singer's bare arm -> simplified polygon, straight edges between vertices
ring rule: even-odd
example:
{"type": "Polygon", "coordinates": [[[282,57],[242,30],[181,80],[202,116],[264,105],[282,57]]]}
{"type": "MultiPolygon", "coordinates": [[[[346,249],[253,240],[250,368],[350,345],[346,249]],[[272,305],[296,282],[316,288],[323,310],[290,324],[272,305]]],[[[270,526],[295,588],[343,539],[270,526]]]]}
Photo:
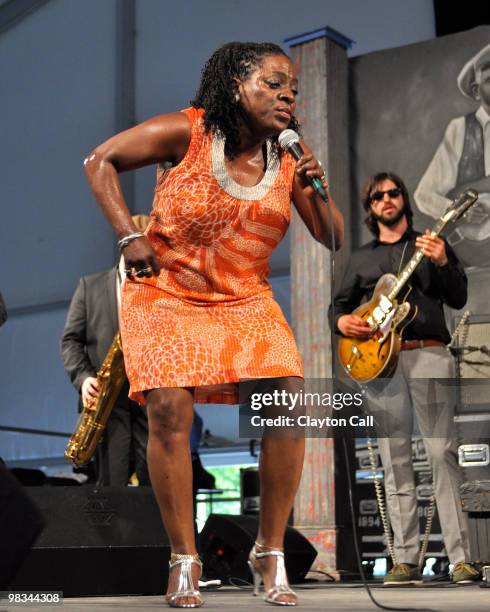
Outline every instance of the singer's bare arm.
{"type": "MultiPolygon", "coordinates": [[[[184,113],[179,112],[166,115],[157,116],[111,138],[94,149],[84,161],[86,175],[96,199],[119,239],[137,231],[131,219],[131,215],[125,202],[118,173],[166,161],[176,164],[182,160],[188,148],[191,137],[190,121],[184,113]]],[[[124,251],[126,267],[152,268],[154,274],[158,274],[159,266],[152,248],[145,237],[131,241],[124,251]]]]}
{"type": "Polygon", "coordinates": [[[329,249],[333,248],[331,237],[330,217],[332,221],[335,240],[335,249],[338,250],[342,246],[344,235],[344,217],[335,204],[328,189],[328,185],[324,181],[324,186],[330,199],[328,206],[315,192],[305,176],[322,178],[324,170],[316,159],[307,145],[303,141],[301,144],[305,154],[297,163],[293,186],[293,202],[300,216],[314,238],[329,249]],[[327,205],[330,209],[331,215],[328,214],[327,205]]]}

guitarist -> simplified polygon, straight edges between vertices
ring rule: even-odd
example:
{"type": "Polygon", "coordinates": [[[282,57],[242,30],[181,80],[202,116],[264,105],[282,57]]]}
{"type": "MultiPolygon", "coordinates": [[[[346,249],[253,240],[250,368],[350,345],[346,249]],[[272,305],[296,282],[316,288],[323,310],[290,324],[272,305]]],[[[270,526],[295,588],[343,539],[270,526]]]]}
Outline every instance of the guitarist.
{"type": "Polygon", "coordinates": [[[415,232],[412,226],[412,212],[407,190],[402,180],[391,171],[373,175],[367,183],[363,196],[363,207],[367,213],[366,222],[375,239],[353,252],[341,287],[334,299],[336,332],[348,337],[364,338],[370,334],[369,326],[361,318],[349,313],[369,299],[380,276],[386,273],[398,274],[419,247],[426,256],[410,278],[411,291],[408,300],[417,313],[405,329],[399,361],[394,375],[375,398],[377,413],[375,419],[407,428],[404,437],[378,437],[379,451],[384,468],[386,496],[389,516],[393,531],[396,562],[383,581],[388,585],[422,583],[422,577],[417,564],[419,552],[419,526],[412,456],[411,436],[414,416],[416,417],[433,470],[435,496],[444,540],[450,562],[454,564],[452,578],[454,583],[463,583],[477,579],[479,575],[470,563],[467,522],[461,507],[458,491],[462,479],[457,461],[456,442],[449,434],[453,418],[448,393],[441,385],[432,385],[429,401],[427,378],[449,378],[453,376],[453,361],[445,347],[450,339],[443,312],[443,303],[458,310],[465,305],[467,297],[467,280],[463,269],[451,248],[441,238],[415,232]],[[437,437],[434,437],[435,403],[443,408],[437,412],[437,437]]]}

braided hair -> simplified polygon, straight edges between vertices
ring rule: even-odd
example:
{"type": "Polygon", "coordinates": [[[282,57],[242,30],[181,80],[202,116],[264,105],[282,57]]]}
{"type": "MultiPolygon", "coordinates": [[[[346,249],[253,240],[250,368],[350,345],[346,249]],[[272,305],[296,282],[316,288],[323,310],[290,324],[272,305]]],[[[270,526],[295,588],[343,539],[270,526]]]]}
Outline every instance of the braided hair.
{"type": "MultiPolygon", "coordinates": [[[[239,148],[239,132],[243,119],[240,107],[235,99],[235,83],[233,79],[246,80],[253,70],[260,66],[264,57],[274,55],[282,55],[288,57],[281,47],[272,43],[232,42],[224,45],[214,52],[203,68],[199,87],[195,99],[191,101],[191,105],[196,108],[203,108],[205,112],[205,129],[214,133],[219,132],[225,137],[225,153],[230,160],[235,157],[239,148]]],[[[299,127],[297,119],[293,116],[288,127],[297,131],[299,127]]]]}

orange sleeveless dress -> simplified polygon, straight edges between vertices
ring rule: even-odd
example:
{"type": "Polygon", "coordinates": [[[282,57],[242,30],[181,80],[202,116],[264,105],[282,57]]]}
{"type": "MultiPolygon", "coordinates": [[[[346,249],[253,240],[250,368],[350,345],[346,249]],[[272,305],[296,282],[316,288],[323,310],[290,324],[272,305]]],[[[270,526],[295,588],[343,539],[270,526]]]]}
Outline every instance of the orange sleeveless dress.
{"type": "Polygon", "coordinates": [[[272,293],[267,277],[269,273],[268,258],[285,234],[289,224],[291,195],[295,161],[268,141],[268,166],[262,181],[254,187],[244,187],[234,182],[227,173],[224,162],[224,139],[204,131],[204,110],[191,108],[184,111],[191,121],[192,133],[189,148],[183,160],[170,170],[158,170],[151,220],[146,232],[162,267],[158,277],[126,280],[122,287],[121,310],[121,331],[131,398],[144,405],[144,391],[164,387],[193,387],[195,402],[238,403],[237,383],[244,379],[303,376],[302,363],[291,331],[272,293]]]}

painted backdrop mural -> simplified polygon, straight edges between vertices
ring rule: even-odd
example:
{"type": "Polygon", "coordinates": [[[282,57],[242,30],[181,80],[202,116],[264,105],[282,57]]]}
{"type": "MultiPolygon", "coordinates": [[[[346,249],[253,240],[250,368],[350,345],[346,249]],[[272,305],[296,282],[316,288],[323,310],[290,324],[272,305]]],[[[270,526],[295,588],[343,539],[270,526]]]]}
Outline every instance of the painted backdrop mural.
{"type": "Polygon", "coordinates": [[[352,166],[353,192],[357,196],[352,203],[353,219],[357,221],[357,231],[353,242],[358,244],[370,239],[367,229],[363,227],[359,193],[366,178],[373,173],[390,169],[405,179],[413,203],[415,228],[421,231],[432,226],[454,197],[468,187],[475,187],[480,193],[480,200],[467,217],[448,229],[446,236],[465,266],[469,279],[469,307],[473,314],[490,314],[490,26],[482,26],[473,30],[417,44],[354,58],[350,61],[351,77],[351,105],[350,124],[353,162],[352,166]]]}
{"type": "Polygon", "coordinates": [[[467,98],[475,101],[476,109],[464,115],[451,119],[445,131],[444,136],[419,183],[414,195],[415,202],[421,211],[435,218],[439,218],[452,200],[465,190],[473,186],[480,194],[479,201],[447,236],[448,241],[455,250],[460,260],[467,266],[490,266],[490,43],[481,49],[465,63],[455,81],[460,93],[467,98]]]}

